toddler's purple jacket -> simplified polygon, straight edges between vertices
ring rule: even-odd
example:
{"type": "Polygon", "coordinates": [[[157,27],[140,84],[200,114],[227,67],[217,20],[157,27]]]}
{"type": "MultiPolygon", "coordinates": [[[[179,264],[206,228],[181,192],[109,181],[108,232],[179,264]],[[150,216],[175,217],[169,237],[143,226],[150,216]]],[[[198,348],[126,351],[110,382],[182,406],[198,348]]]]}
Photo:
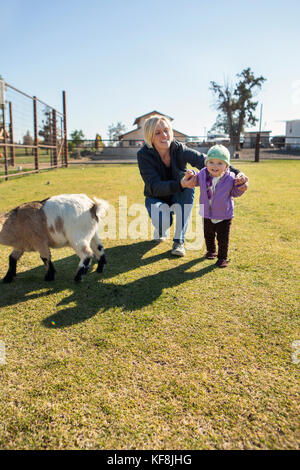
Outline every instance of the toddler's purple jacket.
{"type": "Polygon", "coordinates": [[[215,188],[215,192],[212,198],[212,203],[210,208],[206,182],[206,168],[204,168],[199,172],[197,174],[197,185],[200,186],[200,215],[205,218],[225,220],[233,218],[234,206],[233,197],[240,197],[243,193],[238,188],[237,186],[234,186],[235,174],[228,169],[218,182],[215,188]]]}

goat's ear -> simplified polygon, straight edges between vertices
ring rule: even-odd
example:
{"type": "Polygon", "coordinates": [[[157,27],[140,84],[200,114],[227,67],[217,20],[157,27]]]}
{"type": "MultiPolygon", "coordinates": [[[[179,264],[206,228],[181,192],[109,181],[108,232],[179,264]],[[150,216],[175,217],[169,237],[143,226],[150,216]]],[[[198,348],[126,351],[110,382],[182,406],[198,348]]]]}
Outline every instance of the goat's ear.
{"type": "Polygon", "coordinates": [[[94,204],[93,205],[90,209],[91,217],[95,219],[98,224],[99,220],[97,214],[97,206],[98,205],[94,204]]]}

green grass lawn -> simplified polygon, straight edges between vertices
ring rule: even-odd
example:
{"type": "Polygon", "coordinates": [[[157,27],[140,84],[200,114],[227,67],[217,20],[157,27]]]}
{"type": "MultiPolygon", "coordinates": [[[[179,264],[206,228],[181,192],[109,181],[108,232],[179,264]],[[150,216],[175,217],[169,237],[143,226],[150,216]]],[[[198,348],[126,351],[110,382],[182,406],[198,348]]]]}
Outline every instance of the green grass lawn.
{"type": "MultiPolygon", "coordinates": [[[[0,449],[299,449],[299,364],[292,361],[293,341],[300,340],[299,321],[299,201],[300,162],[264,161],[235,164],[250,177],[250,187],[246,194],[237,200],[230,244],[230,266],[226,269],[215,268],[214,261],[204,259],[205,249],[188,251],[185,258],[170,257],[171,239],[157,246],[149,240],[124,238],[104,241],[108,262],[104,275],[95,273],[96,263],[79,286],[72,282],[79,259],[71,249],[52,250],[57,276],[53,283],[44,282],[44,268],[38,254],[25,254],[19,263],[17,279],[10,285],[0,284],[0,339],[5,344],[6,364],[0,365],[0,449]]],[[[0,211],[6,211],[25,201],[38,200],[54,194],[81,192],[107,199],[118,211],[119,195],[128,195],[128,204],[143,203],[143,186],[136,165],[79,166],[75,168],[55,170],[0,183],[0,211]]],[[[6,274],[10,247],[0,247],[0,278],[6,274]]]]}

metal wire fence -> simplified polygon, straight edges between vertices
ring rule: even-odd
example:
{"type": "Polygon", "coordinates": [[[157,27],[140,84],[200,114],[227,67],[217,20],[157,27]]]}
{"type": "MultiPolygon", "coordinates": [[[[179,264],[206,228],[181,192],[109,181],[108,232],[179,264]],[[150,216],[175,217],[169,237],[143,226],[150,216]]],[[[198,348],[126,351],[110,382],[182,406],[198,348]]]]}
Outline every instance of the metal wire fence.
{"type": "MultiPolygon", "coordinates": [[[[99,140],[85,139],[75,142],[71,140],[68,141],[69,151],[69,160],[70,164],[77,163],[76,160],[90,160],[95,161],[99,160],[103,161],[114,160],[123,161],[132,160],[136,160],[138,151],[146,142],[142,139],[125,139],[121,137],[117,139],[101,139],[99,140]]],[[[186,145],[199,151],[204,152],[215,143],[213,142],[205,142],[205,138],[197,139],[180,137],[176,137],[176,140],[186,145]]]]}
{"type": "Polygon", "coordinates": [[[21,175],[59,167],[68,166],[67,128],[66,121],[66,105],[65,92],[63,92],[63,111],[59,112],[36,97],[31,96],[1,80],[0,85],[0,179],[7,179],[12,176],[21,175]]]}
{"type": "MultiPolygon", "coordinates": [[[[104,139],[100,141],[94,140],[85,140],[75,143],[69,140],[69,164],[84,163],[118,163],[122,162],[129,163],[137,162],[137,151],[146,143],[141,139],[132,140],[124,139],[112,140],[104,139]]],[[[189,138],[176,139],[191,148],[205,154],[208,152],[209,148],[216,144],[222,144],[228,148],[233,160],[259,161],[261,159],[298,159],[300,156],[300,148],[288,146],[284,145],[280,147],[274,145],[270,142],[268,146],[258,140],[257,145],[245,146],[242,144],[240,149],[236,149],[236,147],[230,144],[229,139],[206,139],[205,136],[199,138],[189,138]]]]}
{"type": "MultiPolygon", "coordinates": [[[[66,99],[65,92],[62,92],[63,104],[61,112],[52,107],[35,97],[27,94],[0,79],[0,179],[7,179],[12,176],[27,174],[60,167],[66,167],[70,163],[77,163],[81,160],[93,162],[136,162],[137,151],[145,144],[143,139],[132,140],[120,138],[116,140],[82,140],[76,143],[67,139],[66,99]],[[68,149],[70,153],[70,160],[68,156],[68,149]]],[[[281,141],[272,147],[266,148],[261,141],[260,136],[256,136],[255,142],[251,148],[242,148],[237,151],[230,144],[229,139],[218,138],[209,140],[206,136],[193,136],[184,138],[176,137],[176,139],[205,154],[214,143],[221,143],[229,148],[233,158],[237,158],[256,161],[267,158],[273,159],[280,158],[300,158],[300,137],[288,137],[285,142],[281,141]]]]}

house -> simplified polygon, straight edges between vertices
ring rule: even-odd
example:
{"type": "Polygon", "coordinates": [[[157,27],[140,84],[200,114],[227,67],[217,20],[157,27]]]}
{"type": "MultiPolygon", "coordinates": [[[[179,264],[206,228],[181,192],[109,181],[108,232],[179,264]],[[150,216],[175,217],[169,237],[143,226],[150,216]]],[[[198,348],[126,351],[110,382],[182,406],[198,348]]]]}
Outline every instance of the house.
{"type": "MultiPolygon", "coordinates": [[[[247,131],[245,132],[244,133],[244,141],[243,148],[255,148],[257,135],[260,131],[247,131]]],[[[261,131],[260,133],[260,137],[261,147],[265,148],[269,148],[270,146],[270,135],[272,131],[261,131]]]]}
{"type": "Polygon", "coordinates": [[[285,143],[285,147],[287,150],[300,149],[300,119],[295,119],[297,120],[286,121],[286,128],[285,143]]]}
{"type": "MultiPolygon", "coordinates": [[[[169,116],[154,110],[154,111],[148,113],[143,115],[136,118],[133,124],[137,126],[137,128],[131,131],[125,133],[119,136],[119,139],[121,142],[122,147],[139,147],[144,144],[143,127],[145,120],[152,116],[162,116],[166,117],[171,121],[173,121],[173,118],[169,116]]],[[[173,130],[174,138],[179,141],[184,141],[187,135],[174,129],[173,130]]]]}

